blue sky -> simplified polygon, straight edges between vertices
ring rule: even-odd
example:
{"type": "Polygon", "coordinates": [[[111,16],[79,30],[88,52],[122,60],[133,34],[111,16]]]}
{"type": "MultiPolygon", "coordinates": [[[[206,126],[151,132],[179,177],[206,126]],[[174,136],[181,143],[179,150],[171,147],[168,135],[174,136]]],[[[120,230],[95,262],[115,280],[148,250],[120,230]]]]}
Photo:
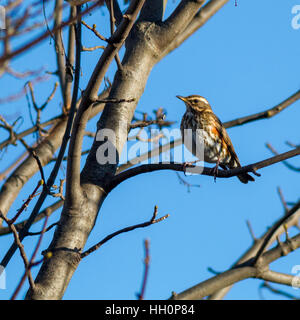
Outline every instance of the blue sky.
{"type": "MultiPolygon", "coordinates": [[[[192,184],[200,184],[200,188],[192,188],[190,192],[180,183],[176,174],[170,171],[158,172],[138,176],[123,183],[112,192],[104,203],[86,247],[91,246],[109,234],[121,228],[149,220],[156,204],[160,216],[170,213],[170,217],[163,222],[119,236],[82,261],[75,273],[63,299],[135,299],[142,284],[144,251],[143,242],[145,238],[150,239],[150,268],[145,299],[167,299],[173,290],[178,293],[212,276],[206,268],[210,267],[217,271],[226,271],[253,243],[245,222],[249,219],[257,238],[284,213],[276,189],[279,185],[288,201],[298,201],[299,177],[280,163],[259,171],[262,175],[256,182],[243,185],[236,178],[213,181],[212,177],[196,176],[184,178],[192,184]]],[[[231,1],[180,47],[156,65],[151,74],[144,93],[138,104],[137,110],[151,114],[153,110],[163,106],[167,111],[167,119],[177,121],[172,128],[178,128],[185,109],[184,104],[174,96],[179,95],[199,94],[207,98],[218,117],[224,122],[272,107],[299,90],[300,31],[292,28],[292,8],[300,1],[238,0],[238,7],[231,1]]],[[[300,100],[274,118],[260,121],[229,129],[229,134],[242,164],[249,164],[272,156],[265,145],[269,141],[280,153],[289,150],[286,141],[299,143],[300,100]]],[[[45,70],[55,71],[54,43],[47,40],[29,53],[14,60],[13,67],[20,71],[44,66],[45,70]]],[[[260,299],[259,290],[260,280],[249,279],[236,284],[227,295],[225,299],[260,299]]],[[[0,290],[0,299],[9,299],[23,273],[22,260],[17,252],[7,268],[7,290],[0,290]]],[[[19,130],[23,130],[31,125],[25,98],[12,103],[2,105],[2,115],[22,114],[24,121],[19,130]]],[[[293,266],[299,264],[299,252],[297,251],[271,264],[270,269],[290,274],[293,266]]],[[[81,86],[83,90],[101,51],[90,53],[83,53],[81,86]]],[[[99,32],[108,35],[107,10],[101,9],[85,20],[91,24],[97,19],[99,32]]],[[[20,194],[10,211],[11,217],[31,192],[39,178],[38,173],[20,194]]],[[[21,89],[25,81],[17,84],[10,76],[0,78],[3,93],[9,95],[21,89]]],[[[36,85],[37,100],[43,102],[51,90],[56,79],[50,76],[49,81],[36,85]]],[[[61,98],[59,91],[43,115],[43,121],[59,113],[61,98]]],[[[21,153],[21,149],[10,146],[0,162],[1,171],[21,153]]],[[[11,235],[0,238],[1,258],[12,241],[11,235]]],[[[94,36],[84,30],[85,46],[99,44],[94,36]]],[[[38,238],[30,238],[23,241],[29,256],[38,238]]],[[[41,250],[47,249],[53,231],[46,233],[41,250]]],[[[178,1],[169,1],[166,12],[166,16],[173,10],[178,1]]],[[[60,214],[60,209],[51,216],[49,223],[57,221],[60,214]]],[[[270,299],[281,298],[264,290],[264,297],[270,299]]],[[[299,296],[299,291],[274,285],[291,293],[299,296]]],[[[83,146],[84,151],[90,147],[92,140],[87,138],[83,146]]],[[[107,76],[112,80],[115,69],[114,62],[107,76]]],[[[88,129],[95,131],[96,118],[89,124],[88,129]]],[[[18,297],[23,298],[27,288],[27,283],[18,297]]],[[[42,224],[35,224],[31,230],[40,230],[42,224]]],[[[63,168],[59,173],[58,179],[65,177],[63,168]]],[[[299,159],[292,159],[291,163],[299,166],[299,159]]],[[[0,130],[1,141],[7,136],[0,130]]],[[[45,205],[49,205],[54,200],[48,199],[45,205]]],[[[33,201],[26,214],[33,208],[33,201]]],[[[50,164],[45,171],[50,172],[50,164]]],[[[291,235],[296,233],[292,228],[291,235]]]]}

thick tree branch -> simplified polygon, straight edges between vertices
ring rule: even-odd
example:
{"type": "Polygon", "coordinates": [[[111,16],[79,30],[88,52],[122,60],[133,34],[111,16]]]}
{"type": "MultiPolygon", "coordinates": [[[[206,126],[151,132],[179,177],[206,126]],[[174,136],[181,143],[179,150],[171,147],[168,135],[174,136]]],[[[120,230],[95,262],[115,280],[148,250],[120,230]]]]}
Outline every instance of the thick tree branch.
{"type": "MultiPolygon", "coordinates": [[[[81,173],[81,187],[84,193],[77,195],[77,200],[69,196],[66,199],[65,204],[60,221],[48,250],[54,250],[52,258],[44,261],[35,282],[36,282],[35,292],[29,291],[26,297],[28,299],[60,299],[62,296],[71,278],[80,261],[76,252],[83,247],[94,224],[99,208],[106,197],[102,190],[92,183],[89,179],[89,174],[81,173]],[[65,248],[68,250],[55,250],[55,248],[65,248]],[[49,288],[49,281],[52,283],[49,288]]],[[[90,107],[97,99],[97,92],[107,69],[115,54],[123,43],[134,23],[136,17],[144,1],[132,1],[123,20],[114,34],[96,66],[85,91],[74,123],[70,145],[70,155],[77,153],[81,153],[81,146],[82,142],[81,131],[84,135],[85,120],[81,116],[90,112],[90,107]],[[83,122],[79,132],[78,128],[80,118],[83,122]]],[[[112,111],[111,108],[122,110],[120,105],[108,104],[100,117],[103,118],[106,110],[112,111]]],[[[118,96],[118,99],[136,98],[129,90],[128,95],[118,96]]],[[[94,179],[97,177],[99,169],[90,173],[94,179]]],[[[100,167],[94,158],[91,162],[100,167]]],[[[89,156],[94,152],[94,143],[89,156]]],[[[98,184],[102,178],[98,176],[98,184]]],[[[111,93],[110,98],[115,98],[111,93]]],[[[79,174],[75,170],[73,174],[79,174]]],[[[79,158],[74,160],[79,162],[79,158]]]]}
{"type": "Polygon", "coordinates": [[[189,24],[199,9],[204,3],[204,0],[182,0],[172,14],[165,20],[161,26],[153,36],[157,39],[157,46],[161,49],[162,53],[168,46],[189,24]]]}
{"type": "Polygon", "coordinates": [[[298,235],[288,240],[290,241],[281,244],[263,254],[259,266],[253,268],[253,258],[234,268],[219,274],[214,277],[204,281],[193,287],[179,294],[173,295],[171,299],[185,300],[190,299],[192,300],[201,299],[221,289],[229,286],[237,282],[248,278],[271,279],[275,282],[292,285],[292,277],[284,277],[278,273],[268,271],[268,265],[279,258],[295,250],[300,247],[300,235],[298,235]]]}
{"type": "MultiPolygon", "coordinates": [[[[299,221],[300,215],[300,202],[298,202],[291,210],[295,211],[285,222],[285,227],[283,226],[282,222],[282,218],[275,222],[272,227],[267,230],[260,238],[254,240],[253,244],[246,252],[232,267],[233,268],[238,265],[240,265],[249,259],[253,260],[264,243],[266,243],[266,239],[268,239],[267,246],[269,246],[282,234],[286,232],[284,227],[288,228],[293,226],[297,226],[299,221]],[[280,227],[276,229],[275,233],[273,231],[275,226],[280,225],[280,227]],[[272,235],[270,238],[270,233],[272,235]]],[[[217,291],[212,294],[208,299],[215,300],[219,300],[223,298],[227,293],[230,290],[231,286],[217,291]]]]}
{"type": "Polygon", "coordinates": [[[203,6],[200,10],[194,17],[188,25],[183,31],[179,33],[177,37],[172,41],[169,44],[163,52],[161,58],[162,58],[169,53],[178,47],[188,38],[207,22],[214,14],[226,4],[229,0],[211,0],[204,6],[203,6]]]}
{"type": "MultiPolygon", "coordinates": [[[[105,188],[107,193],[124,181],[140,174],[147,173],[160,170],[168,170],[181,171],[183,172],[188,171],[188,167],[184,164],[174,163],[158,163],[156,164],[147,164],[132,168],[128,170],[122,172],[113,177],[105,188]]],[[[239,174],[249,172],[256,172],[256,170],[269,166],[289,158],[296,156],[300,154],[300,148],[296,148],[296,149],[289,151],[262,161],[239,168],[228,170],[219,170],[215,177],[224,178],[228,178],[239,175],[239,174]]],[[[214,176],[215,174],[210,168],[202,167],[198,167],[194,165],[189,167],[193,169],[193,173],[198,173],[203,175],[214,176]]]]}
{"type": "Polygon", "coordinates": [[[132,1],[125,15],[123,20],[111,38],[108,45],[101,56],[95,68],[85,91],[77,114],[75,120],[71,137],[69,152],[69,156],[67,176],[67,194],[70,189],[74,192],[72,199],[78,199],[78,191],[80,191],[80,170],[81,150],[86,124],[89,118],[89,109],[92,105],[92,103],[98,100],[97,92],[98,92],[100,85],[111,62],[114,57],[123,44],[131,29],[135,21],[135,19],[145,0],[140,0],[138,1],[132,1]]]}
{"type": "Polygon", "coordinates": [[[166,6],[167,0],[150,0],[146,1],[142,9],[139,17],[139,21],[143,21],[156,22],[162,21],[166,6]]]}

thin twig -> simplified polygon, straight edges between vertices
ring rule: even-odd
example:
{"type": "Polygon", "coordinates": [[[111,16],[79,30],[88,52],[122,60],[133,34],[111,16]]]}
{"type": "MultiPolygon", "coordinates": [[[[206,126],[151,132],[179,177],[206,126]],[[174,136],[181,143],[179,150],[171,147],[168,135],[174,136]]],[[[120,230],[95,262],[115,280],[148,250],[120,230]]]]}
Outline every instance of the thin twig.
{"type": "MultiPolygon", "coordinates": [[[[283,164],[288,168],[291,170],[298,172],[300,172],[300,167],[296,167],[292,165],[286,161],[283,161],[283,164]]],[[[278,153],[270,143],[267,143],[266,146],[274,155],[278,155],[278,153]]]]}
{"type": "MultiPolygon", "coordinates": [[[[146,286],[148,278],[149,271],[150,259],[149,250],[150,244],[148,239],[145,239],[144,244],[145,251],[144,268],[144,274],[143,278],[141,291],[139,295],[138,293],[138,299],[140,300],[144,300],[146,286]]],[[[156,209],[157,211],[157,207],[155,207],[156,209]]]]}
{"type": "Polygon", "coordinates": [[[107,39],[99,33],[96,29],[96,25],[94,23],[92,27],[89,26],[86,22],[82,20],[81,23],[87,28],[93,32],[99,39],[107,42],[107,39]]]}
{"type": "Polygon", "coordinates": [[[99,46],[89,47],[82,46],[82,51],[94,51],[98,49],[103,49],[104,51],[105,47],[106,46],[102,46],[98,45],[99,46]]]}
{"type": "Polygon", "coordinates": [[[295,102],[300,99],[300,90],[282,102],[275,106],[267,110],[258,113],[243,117],[233,120],[226,122],[226,128],[229,127],[241,125],[254,121],[270,118],[276,115],[281,112],[289,106],[295,102]]]}
{"type": "Polygon", "coordinates": [[[270,291],[275,294],[280,295],[286,298],[293,300],[299,300],[300,298],[293,295],[285,291],[277,289],[270,285],[268,282],[265,281],[261,284],[260,289],[265,288],[266,288],[270,291]]]}
{"type": "MultiPolygon", "coordinates": [[[[28,276],[28,280],[31,288],[33,289],[34,287],[34,282],[29,267],[30,263],[25,252],[24,247],[20,240],[18,233],[13,223],[3,215],[3,214],[0,210],[0,218],[2,218],[8,225],[13,234],[15,242],[18,248],[19,248],[20,254],[23,260],[25,268],[25,270],[27,270],[29,271],[25,274],[28,276]]],[[[23,283],[25,279],[26,278],[24,278],[23,283]]],[[[14,294],[13,297],[15,296],[14,294]]]]}
{"type": "MultiPolygon", "coordinates": [[[[115,21],[116,21],[114,13],[114,5],[113,0],[105,0],[106,4],[109,10],[110,16],[110,26],[111,36],[112,36],[115,30],[115,21]]],[[[123,68],[123,67],[120,60],[118,51],[115,55],[115,60],[117,64],[119,70],[122,70],[123,68]]]]}
{"type": "MultiPolygon", "coordinates": [[[[34,266],[36,266],[41,263],[44,259],[44,258],[48,258],[51,256],[47,255],[42,259],[37,262],[34,262],[35,257],[38,251],[42,241],[46,228],[48,220],[48,216],[46,216],[45,219],[42,229],[42,231],[39,238],[36,246],[33,253],[28,265],[26,266],[24,274],[19,283],[12,296],[11,300],[15,300],[23,285],[26,278],[30,273],[31,276],[31,268],[34,266]]],[[[34,282],[33,283],[31,286],[31,290],[34,291],[35,287],[34,282]]]]}
{"type": "MultiPolygon", "coordinates": [[[[40,42],[48,38],[49,34],[48,30],[39,36],[38,36],[33,40],[25,44],[14,51],[5,54],[0,57],[0,65],[4,63],[8,60],[10,60],[27,50],[32,47],[36,45],[40,42]]],[[[61,30],[67,26],[68,26],[78,19],[87,14],[98,6],[102,1],[100,0],[94,4],[86,9],[86,10],[79,14],[74,18],[72,18],[62,23],[56,27],[55,27],[50,31],[54,34],[57,30],[61,30]]]]}
{"type": "Polygon", "coordinates": [[[192,187],[196,187],[199,188],[202,186],[199,184],[192,184],[187,181],[181,177],[179,173],[177,171],[176,174],[179,180],[179,183],[182,184],[187,187],[187,191],[190,192],[192,187]]]}
{"type": "Polygon", "coordinates": [[[135,98],[125,99],[118,99],[110,98],[112,99],[106,98],[108,99],[96,99],[95,102],[100,103],[122,103],[127,102],[129,103],[135,101],[135,98]]]}
{"type": "MultiPolygon", "coordinates": [[[[56,202],[43,210],[39,213],[33,222],[34,223],[38,222],[39,221],[45,217],[46,215],[50,216],[53,213],[59,208],[63,205],[64,201],[62,200],[60,200],[56,202]]],[[[25,220],[15,224],[14,225],[17,231],[21,230],[25,225],[27,222],[27,220],[25,220]]],[[[11,231],[9,227],[1,227],[0,230],[0,236],[3,235],[9,234],[11,231]]],[[[30,235],[30,232],[28,232],[27,235],[30,235]]]]}
{"type": "Polygon", "coordinates": [[[289,209],[287,205],[287,203],[283,195],[282,191],[280,187],[277,187],[277,191],[279,195],[281,202],[284,208],[285,214],[289,211],[289,209]]]}
{"type": "Polygon", "coordinates": [[[52,229],[54,227],[58,225],[59,223],[60,222],[56,222],[52,224],[44,230],[42,229],[41,231],[35,232],[28,232],[27,235],[30,236],[40,235],[41,233],[45,233],[52,229]]]}
{"type": "Polygon", "coordinates": [[[169,214],[163,216],[163,217],[156,219],[157,213],[157,206],[155,206],[153,215],[149,221],[139,224],[124,228],[113,233],[109,235],[95,245],[91,247],[87,250],[82,253],[81,254],[81,258],[84,258],[101,247],[105,243],[113,238],[118,235],[124,233],[134,230],[138,228],[143,228],[162,221],[169,217],[169,214]]]}
{"type": "Polygon", "coordinates": [[[253,229],[249,220],[247,220],[246,223],[250,234],[253,240],[253,242],[256,242],[257,241],[257,237],[256,239],[253,229]]]}
{"type": "Polygon", "coordinates": [[[142,121],[137,121],[133,123],[130,124],[130,129],[141,128],[149,126],[154,124],[158,125],[162,127],[169,127],[175,123],[175,121],[171,121],[157,120],[145,120],[147,121],[140,120],[142,121]]]}
{"type": "Polygon", "coordinates": [[[18,211],[17,213],[12,219],[8,220],[8,224],[11,225],[15,222],[24,210],[26,210],[31,200],[35,197],[36,193],[39,188],[43,183],[42,180],[39,180],[37,185],[33,191],[26,200],[18,211]]]}
{"type": "Polygon", "coordinates": [[[268,233],[265,238],[253,261],[253,265],[254,265],[258,262],[259,258],[263,255],[264,251],[268,246],[270,243],[270,241],[273,236],[281,226],[287,222],[298,210],[300,207],[300,203],[297,203],[299,204],[295,206],[286,213],[282,218],[278,220],[268,232],[268,233]]]}

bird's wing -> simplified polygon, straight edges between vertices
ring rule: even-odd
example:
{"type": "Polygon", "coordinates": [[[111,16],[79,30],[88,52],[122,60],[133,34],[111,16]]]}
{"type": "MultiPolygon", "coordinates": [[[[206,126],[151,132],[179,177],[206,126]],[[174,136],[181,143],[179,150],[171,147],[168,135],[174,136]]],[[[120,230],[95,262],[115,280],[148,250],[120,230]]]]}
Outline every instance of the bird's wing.
{"type": "Polygon", "coordinates": [[[230,154],[232,159],[230,162],[230,164],[236,165],[237,163],[237,166],[241,166],[237,155],[234,149],[233,145],[229,136],[225,128],[220,120],[216,115],[212,113],[213,118],[215,121],[215,125],[216,131],[222,141],[224,147],[228,150],[230,154]],[[233,159],[234,161],[234,162],[232,161],[233,159]],[[236,163],[236,164],[234,163],[235,161],[236,163]]]}

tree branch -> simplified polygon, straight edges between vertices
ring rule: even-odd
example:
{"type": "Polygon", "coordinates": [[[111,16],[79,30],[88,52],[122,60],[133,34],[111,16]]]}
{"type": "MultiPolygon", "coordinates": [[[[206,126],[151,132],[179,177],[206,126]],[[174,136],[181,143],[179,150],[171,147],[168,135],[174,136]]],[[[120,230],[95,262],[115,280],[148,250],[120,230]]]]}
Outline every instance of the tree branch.
{"type": "MultiPolygon", "coordinates": [[[[158,163],[156,164],[147,164],[132,168],[128,170],[122,172],[113,177],[105,188],[107,193],[124,181],[135,176],[140,174],[147,173],[160,170],[169,170],[180,171],[184,172],[187,171],[187,166],[183,163],[184,164],[174,163],[158,163]]],[[[256,170],[269,166],[289,158],[296,156],[300,154],[300,148],[296,148],[296,149],[289,151],[262,161],[242,167],[229,170],[219,170],[215,177],[224,178],[228,178],[239,175],[239,174],[249,172],[256,172],[256,170]]],[[[192,165],[188,167],[193,168],[193,173],[198,173],[204,175],[213,176],[216,174],[209,168],[192,165]]]]}
{"type": "Polygon", "coordinates": [[[279,273],[269,272],[267,266],[272,262],[283,256],[283,249],[286,255],[300,247],[300,235],[297,235],[288,242],[283,243],[263,254],[259,267],[252,267],[253,259],[249,259],[244,263],[217,275],[196,285],[191,288],[186,290],[179,294],[173,295],[171,299],[185,300],[187,299],[192,300],[201,299],[221,289],[229,286],[237,282],[248,278],[271,279],[275,282],[292,285],[292,277],[287,277],[279,276],[279,273]]]}
{"type": "MultiPolygon", "coordinates": [[[[89,174],[85,174],[83,169],[81,176],[81,184],[82,192],[75,199],[66,195],[65,205],[62,212],[60,222],[55,231],[49,250],[54,252],[52,258],[47,260],[43,263],[35,281],[36,285],[35,293],[29,290],[25,299],[60,299],[64,292],[75,270],[80,262],[78,252],[85,244],[88,236],[94,225],[95,220],[100,207],[105,198],[103,191],[89,179],[89,174]],[[66,248],[66,250],[54,250],[57,248],[66,248]],[[79,227],[82,232],[77,232],[79,227]],[[58,267],[61,272],[56,272],[58,267]]],[[[81,104],[77,113],[73,128],[69,149],[74,150],[68,154],[81,153],[82,138],[81,133],[84,135],[84,125],[87,120],[82,118],[83,114],[88,119],[88,114],[91,110],[90,106],[97,100],[97,93],[108,66],[109,66],[115,54],[123,43],[134,23],[136,17],[145,0],[132,0],[125,16],[99,60],[96,66],[81,100],[81,104]],[[79,132],[78,128],[80,119],[83,122],[79,132]]],[[[97,162],[95,158],[91,160],[98,168],[92,173],[93,179],[97,178],[100,165],[97,162]]],[[[135,95],[131,95],[131,91],[117,98],[136,98],[136,89],[135,95]]],[[[101,116],[102,119],[105,113],[113,111],[110,107],[115,105],[111,104],[104,109],[104,111],[101,116]]],[[[86,162],[87,164],[93,155],[95,141],[86,162]]],[[[120,104],[114,107],[120,110],[120,104]]],[[[116,98],[111,93],[110,98],[116,98]]],[[[98,185],[101,179],[98,175],[98,185]]],[[[74,174],[78,174],[75,170],[74,174]]],[[[74,161],[79,161],[79,158],[74,161]]]]}
{"type": "Polygon", "coordinates": [[[142,9],[139,17],[139,21],[143,21],[156,22],[162,21],[165,10],[167,0],[149,0],[147,1],[146,1],[142,9]]]}
{"type": "Polygon", "coordinates": [[[279,104],[265,111],[261,112],[251,115],[243,117],[224,123],[225,127],[227,128],[235,126],[237,126],[245,124],[249,122],[255,121],[263,119],[267,119],[272,117],[276,115],[298,100],[300,99],[300,90],[279,104]]]}
{"type": "MultiPolygon", "coordinates": [[[[81,38],[80,5],[77,9],[77,14],[79,21],[77,24],[78,28],[76,33],[78,37],[76,43],[77,44],[76,51],[76,56],[75,77],[73,93],[71,107],[62,142],[58,157],[50,176],[47,181],[46,188],[44,188],[26,224],[19,234],[20,241],[22,241],[26,235],[29,229],[39,212],[43,203],[48,195],[48,192],[54,183],[67,146],[72,125],[76,109],[78,91],[79,87],[80,68],[81,38]]],[[[4,257],[1,263],[4,267],[6,267],[17,248],[16,244],[14,242],[4,257]]]]}
{"type": "MultiPolygon", "coordinates": [[[[231,267],[233,268],[241,264],[250,259],[254,259],[257,253],[262,246],[268,236],[269,239],[268,244],[269,247],[276,239],[280,235],[286,231],[282,224],[279,228],[277,228],[275,233],[272,232],[274,226],[278,224],[280,220],[281,223],[282,219],[281,217],[280,219],[274,223],[272,227],[267,230],[260,238],[254,240],[253,244],[246,252],[242,257],[238,259],[238,261],[231,267]],[[273,233],[272,237],[269,237],[270,233],[273,233]]],[[[295,210],[294,214],[290,216],[290,218],[285,221],[285,226],[288,228],[298,225],[300,214],[300,201],[290,210],[295,210]]],[[[213,293],[208,299],[213,300],[219,300],[223,298],[227,293],[230,290],[231,286],[219,290],[213,293]]]]}
{"type": "Polygon", "coordinates": [[[264,240],[255,257],[254,260],[253,264],[259,263],[259,260],[261,257],[266,248],[270,245],[271,240],[277,232],[279,228],[293,216],[300,208],[300,202],[296,205],[284,215],[281,219],[277,221],[269,231],[268,234],[264,240]]]}
{"type": "Polygon", "coordinates": [[[184,30],[180,32],[176,38],[171,41],[162,53],[161,58],[162,58],[171,52],[178,47],[189,37],[196,31],[201,27],[220,9],[230,0],[211,0],[201,8],[191,21],[184,30]]]}
{"type": "MultiPolygon", "coordinates": [[[[0,58],[0,65],[4,63],[8,60],[12,60],[15,57],[26,51],[39,43],[44,40],[49,36],[49,32],[47,29],[47,31],[34,39],[26,44],[25,44],[14,51],[13,52],[5,53],[0,58]]],[[[57,30],[61,30],[73,22],[78,18],[76,17],[61,23],[59,26],[53,28],[51,31],[52,34],[56,32],[57,30]]],[[[99,0],[94,4],[81,13],[80,16],[81,17],[87,14],[101,4],[102,0],[99,0]]]]}
{"type": "Polygon", "coordinates": [[[164,52],[168,46],[189,24],[199,9],[204,3],[204,0],[182,0],[170,16],[164,21],[162,25],[153,36],[157,39],[157,46],[164,52]]]}
{"type": "MultiPolygon", "coordinates": [[[[57,68],[61,91],[62,97],[65,98],[65,55],[62,36],[61,30],[57,27],[62,23],[63,0],[56,0],[55,4],[54,19],[54,29],[57,29],[54,33],[55,51],[56,54],[57,68]]],[[[65,99],[64,102],[65,104],[65,99]]]]}
{"type": "MultiPolygon", "coordinates": [[[[34,220],[32,224],[33,224],[39,221],[45,217],[45,216],[49,216],[62,206],[64,202],[63,200],[60,200],[58,201],[46,208],[41,211],[34,220]]],[[[25,226],[28,221],[27,219],[23,221],[18,223],[17,223],[14,225],[17,231],[21,230],[25,226]]],[[[1,227],[0,230],[0,236],[9,234],[11,231],[9,227],[1,227]]]]}
{"type": "MultiPolygon", "coordinates": [[[[274,116],[282,111],[287,107],[300,99],[300,91],[296,92],[296,93],[289,97],[281,103],[270,109],[251,115],[243,117],[237,118],[237,119],[225,122],[223,124],[225,128],[229,128],[248,123],[254,121],[262,119],[267,119],[274,116]],[[266,116],[269,114],[270,116],[266,116]]],[[[182,144],[182,137],[167,144],[161,146],[137,157],[124,164],[120,165],[117,171],[120,172],[125,170],[131,167],[136,164],[144,161],[176,147],[182,144]]],[[[273,149],[271,151],[275,154],[279,154],[273,149]]],[[[290,166],[285,160],[283,163],[290,166]]],[[[134,124],[131,125],[134,127],[134,124]]]]}
{"type": "Polygon", "coordinates": [[[113,233],[109,235],[103,239],[95,245],[91,247],[82,253],[81,254],[81,258],[84,258],[101,247],[104,244],[116,236],[120,234],[132,231],[139,228],[144,228],[151,225],[162,221],[169,217],[169,214],[163,216],[163,217],[156,219],[157,213],[157,206],[155,206],[153,215],[151,219],[149,221],[124,228],[113,233]]]}

